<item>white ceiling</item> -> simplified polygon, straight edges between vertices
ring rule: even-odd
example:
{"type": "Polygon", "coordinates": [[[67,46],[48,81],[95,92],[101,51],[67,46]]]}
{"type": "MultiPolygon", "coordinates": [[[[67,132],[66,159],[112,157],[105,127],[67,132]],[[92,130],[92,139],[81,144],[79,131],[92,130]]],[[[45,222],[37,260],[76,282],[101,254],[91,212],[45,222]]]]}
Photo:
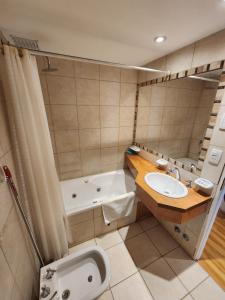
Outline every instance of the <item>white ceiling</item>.
{"type": "Polygon", "coordinates": [[[25,37],[39,40],[39,46],[43,50],[90,58],[130,64],[140,65],[162,56],[222,29],[225,28],[225,1],[221,0],[100,0],[0,0],[0,27],[9,31],[25,37]],[[164,44],[157,44],[153,42],[154,37],[161,34],[169,37],[164,44]]]}

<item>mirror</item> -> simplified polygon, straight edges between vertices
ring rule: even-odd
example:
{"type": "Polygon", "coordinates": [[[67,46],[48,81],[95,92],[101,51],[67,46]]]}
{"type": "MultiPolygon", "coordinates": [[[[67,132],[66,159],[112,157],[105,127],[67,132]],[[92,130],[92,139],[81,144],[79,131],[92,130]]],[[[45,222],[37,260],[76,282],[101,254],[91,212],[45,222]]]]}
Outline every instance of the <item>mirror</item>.
{"type": "Polygon", "coordinates": [[[144,86],[139,88],[137,117],[136,126],[136,133],[135,142],[145,146],[152,150],[162,153],[164,156],[173,158],[180,161],[186,165],[193,165],[197,166],[197,162],[199,157],[212,109],[214,103],[220,76],[222,72],[220,69],[192,76],[144,86]]]}

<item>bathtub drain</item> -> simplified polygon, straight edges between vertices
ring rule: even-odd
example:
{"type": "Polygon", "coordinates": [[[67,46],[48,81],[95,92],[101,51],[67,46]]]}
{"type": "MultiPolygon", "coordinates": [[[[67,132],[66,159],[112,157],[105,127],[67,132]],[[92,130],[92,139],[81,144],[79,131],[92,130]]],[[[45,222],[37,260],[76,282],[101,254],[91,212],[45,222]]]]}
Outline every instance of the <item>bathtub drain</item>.
{"type": "Polygon", "coordinates": [[[96,191],[99,192],[101,191],[101,187],[97,187],[96,191]]]}
{"type": "Polygon", "coordinates": [[[92,274],[91,276],[90,274],[88,277],[88,282],[92,282],[93,278],[92,274]]]}
{"type": "Polygon", "coordinates": [[[73,195],[72,193],[72,198],[76,198],[77,195],[74,193],[73,195]]]}
{"type": "Polygon", "coordinates": [[[62,295],[62,299],[65,300],[69,298],[70,294],[70,290],[67,289],[63,291],[62,295]]]}

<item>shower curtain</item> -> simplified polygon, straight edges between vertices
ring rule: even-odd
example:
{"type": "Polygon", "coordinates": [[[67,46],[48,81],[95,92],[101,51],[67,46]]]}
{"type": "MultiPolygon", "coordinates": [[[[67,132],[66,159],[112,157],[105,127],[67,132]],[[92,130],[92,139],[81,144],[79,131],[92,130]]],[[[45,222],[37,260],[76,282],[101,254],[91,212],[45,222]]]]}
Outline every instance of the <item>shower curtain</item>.
{"type": "Polygon", "coordinates": [[[58,178],[56,172],[52,147],[45,109],[38,71],[35,57],[30,54],[28,50],[23,50],[21,56],[16,48],[9,46],[4,46],[5,75],[4,82],[8,115],[18,174],[18,183],[20,194],[30,218],[35,236],[42,255],[46,262],[60,258],[68,252],[68,247],[66,230],[65,225],[65,215],[58,178]]]}

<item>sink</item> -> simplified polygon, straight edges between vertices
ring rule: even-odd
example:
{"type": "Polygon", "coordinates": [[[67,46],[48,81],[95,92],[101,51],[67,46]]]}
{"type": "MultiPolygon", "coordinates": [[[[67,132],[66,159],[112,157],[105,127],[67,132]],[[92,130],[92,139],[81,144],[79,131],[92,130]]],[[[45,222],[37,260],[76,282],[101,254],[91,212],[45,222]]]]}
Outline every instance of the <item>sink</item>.
{"type": "Polygon", "coordinates": [[[40,289],[48,287],[50,291],[49,298],[57,292],[58,299],[93,300],[97,298],[106,290],[109,285],[110,275],[110,267],[109,260],[105,251],[100,246],[93,246],[73,253],[46,266],[41,269],[41,280],[40,289]],[[54,274],[50,280],[46,279],[46,273],[48,269],[54,270],[54,274]]]}
{"type": "Polygon", "coordinates": [[[181,198],[187,196],[188,192],[188,190],[184,184],[176,179],[168,175],[161,173],[155,172],[150,173],[146,174],[144,178],[147,185],[154,190],[159,193],[165,196],[172,198],[181,198]]]}

